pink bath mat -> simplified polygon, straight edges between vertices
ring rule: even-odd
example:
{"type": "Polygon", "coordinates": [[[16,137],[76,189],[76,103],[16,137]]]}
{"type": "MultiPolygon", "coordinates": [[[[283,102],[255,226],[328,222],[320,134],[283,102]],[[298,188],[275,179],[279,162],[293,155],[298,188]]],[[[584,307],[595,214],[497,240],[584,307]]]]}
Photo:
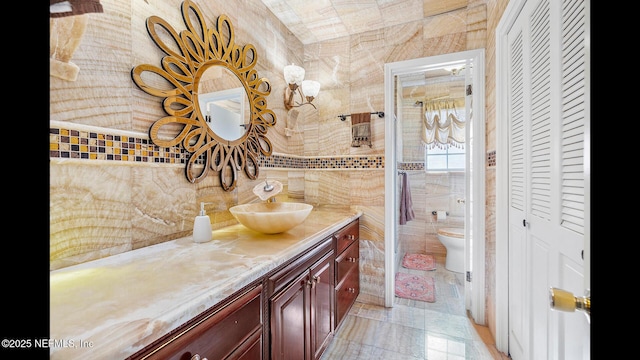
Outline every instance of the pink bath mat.
{"type": "Polygon", "coordinates": [[[397,272],[395,278],[395,295],[399,297],[404,298],[434,303],[435,301],[435,294],[434,279],[431,277],[425,277],[420,275],[416,275],[397,272]]]}
{"type": "Polygon", "coordinates": [[[433,255],[419,254],[405,254],[402,263],[403,267],[410,269],[431,271],[436,269],[435,259],[433,255]]]}

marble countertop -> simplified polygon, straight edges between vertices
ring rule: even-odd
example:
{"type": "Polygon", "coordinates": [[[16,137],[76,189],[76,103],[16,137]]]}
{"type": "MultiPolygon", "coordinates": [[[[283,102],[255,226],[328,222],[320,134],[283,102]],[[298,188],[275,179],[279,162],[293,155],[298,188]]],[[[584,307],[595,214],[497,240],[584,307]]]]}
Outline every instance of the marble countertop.
{"type": "Polygon", "coordinates": [[[314,208],[307,219],[300,225],[284,233],[269,235],[257,233],[239,224],[213,231],[213,241],[195,244],[190,236],[50,272],[50,359],[108,359],[125,358],[277,267],[330,235],[361,215],[360,211],[341,208],[314,208]]]}

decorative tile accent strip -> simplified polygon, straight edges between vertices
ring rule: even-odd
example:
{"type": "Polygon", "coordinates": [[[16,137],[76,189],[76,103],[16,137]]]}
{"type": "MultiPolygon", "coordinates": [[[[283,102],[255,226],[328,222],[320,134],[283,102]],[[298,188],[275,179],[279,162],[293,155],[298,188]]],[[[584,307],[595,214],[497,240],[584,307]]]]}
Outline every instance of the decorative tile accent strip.
{"type": "Polygon", "coordinates": [[[50,128],[50,158],[88,159],[93,160],[107,160],[131,162],[145,162],[185,164],[189,157],[187,152],[176,147],[168,148],[163,148],[153,144],[147,139],[121,135],[106,134],[90,131],[50,128]]]}
{"type": "MultiPolygon", "coordinates": [[[[50,127],[50,158],[61,158],[134,162],[177,164],[185,164],[191,155],[183,149],[178,147],[165,148],[155,145],[147,138],[131,136],[107,134],[88,130],[65,129],[57,127],[50,127]]],[[[357,156],[307,158],[274,154],[270,157],[258,156],[258,166],[262,168],[320,169],[384,169],[384,156],[357,156]]],[[[196,163],[204,165],[204,160],[200,158],[196,163]]]]}
{"type": "Polygon", "coordinates": [[[496,165],[496,150],[492,150],[492,151],[487,152],[487,166],[490,167],[495,167],[496,165]]]}
{"type": "Polygon", "coordinates": [[[267,158],[262,155],[259,160],[259,166],[266,168],[283,168],[306,169],[384,169],[384,157],[375,155],[367,156],[322,157],[314,158],[308,158],[294,157],[275,154],[267,158]]]}
{"type": "Polygon", "coordinates": [[[424,171],[424,163],[422,162],[404,162],[402,163],[398,163],[398,167],[397,165],[398,170],[406,171],[411,170],[420,170],[424,171]]]}

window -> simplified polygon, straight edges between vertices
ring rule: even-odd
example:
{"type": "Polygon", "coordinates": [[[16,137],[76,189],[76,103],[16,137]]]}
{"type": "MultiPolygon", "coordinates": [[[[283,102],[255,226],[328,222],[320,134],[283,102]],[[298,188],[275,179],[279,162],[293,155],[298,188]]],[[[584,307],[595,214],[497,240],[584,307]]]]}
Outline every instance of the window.
{"type": "Polygon", "coordinates": [[[425,171],[440,171],[465,170],[465,149],[452,146],[446,146],[446,148],[433,147],[431,150],[425,145],[425,171]]]}
{"type": "Polygon", "coordinates": [[[423,104],[424,118],[422,122],[421,139],[425,147],[425,171],[465,171],[465,117],[464,98],[459,99],[447,98],[445,99],[425,101],[423,104]]]}

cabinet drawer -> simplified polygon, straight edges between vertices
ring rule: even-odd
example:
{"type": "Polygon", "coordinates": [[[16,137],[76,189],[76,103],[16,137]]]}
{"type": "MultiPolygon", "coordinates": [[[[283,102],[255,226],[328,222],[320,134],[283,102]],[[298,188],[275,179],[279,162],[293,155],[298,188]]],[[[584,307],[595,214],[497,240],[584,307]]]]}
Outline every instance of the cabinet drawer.
{"type": "Polygon", "coordinates": [[[334,235],[336,239],[336,254],[339,255],[343,251],[354,241],[359,239],[359,219],[356,219],[351,223],[338,231],[334,235]]]}
{"type": "Polygon", "coordinates": [[[355,267],[359,266],[359,241],[353,241],[355,242],[346,249],[342,254],[336,258],[336,273],[337,279],[336,284],[338,284],[343,280],[347,273],[355,267]]]}
{"type": "Polygon", "coordinates": [[[354,267],[346,276],[344,280],[336,288],[336,329],[338,328],[347,313],[355,301],[359,293],[359,267],[354,267]]]}
{"type": "Polygon", "coordinates": [[[132,359],[189,359],[197,353],[201,358],[216,359],[262,359],[261,345],[262,341],[262,286],[259,285],[242,294],[221,307],[197,316],[139,353],[135,354],[132,359]]]}
{"type": "Polygon", "coordinates": [[[263,359],[262,355],[263,349],[262,334],[262,330],[255,332],[243,345],[235,350],[233,354],[232,354],[224,360],[259,360],[263,359]]]}

